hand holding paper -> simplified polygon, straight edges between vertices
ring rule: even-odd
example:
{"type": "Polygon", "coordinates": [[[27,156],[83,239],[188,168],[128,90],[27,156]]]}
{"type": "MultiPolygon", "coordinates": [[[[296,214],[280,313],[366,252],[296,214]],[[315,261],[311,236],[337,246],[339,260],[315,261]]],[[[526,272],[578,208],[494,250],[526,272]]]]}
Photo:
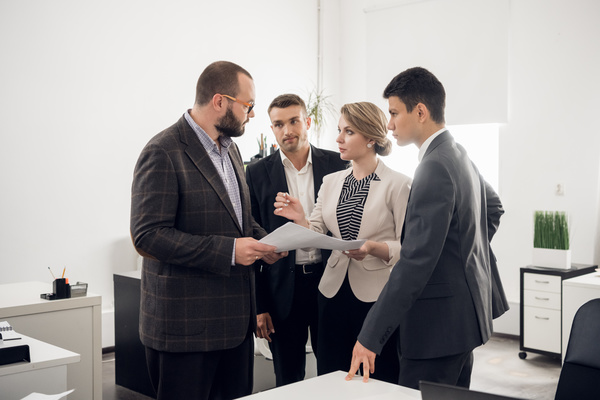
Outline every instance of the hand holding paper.
{"type": "Polygon", "coordinates": [[[365,242],[365,240],[359,240],[347,241],[314,232],[295,223],[289,222],[282,226],[260,240],[260,242],[277,247],[276,252],[306,248],[314,248],[334,250],[348,250],[359,249],[365,242]]]}

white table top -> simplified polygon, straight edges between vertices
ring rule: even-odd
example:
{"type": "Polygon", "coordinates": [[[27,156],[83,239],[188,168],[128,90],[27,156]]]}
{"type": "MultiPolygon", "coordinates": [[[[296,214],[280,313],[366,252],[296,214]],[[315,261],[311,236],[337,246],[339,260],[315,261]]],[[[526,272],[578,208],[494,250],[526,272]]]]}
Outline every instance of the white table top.
{"type": "Polygon", "coordinates": [[[22,339],[5,341],[0,345],[0,348],[5,347],[11,347],[25,344],[29,346],[31,362],[21,362],[3,365],[0,365],[0,376],[4,376],[12,374],[47,368],[79,362],[81,358],[79,354],[61,348],[21,334],[22,339]]]}
{"type": "Polygon", "coordinates": [[[75,308],[93,305],[101,305],[101,296],[87,292],[87,296],[56,300],[46,300],[40,298],[40,294],[52,292],[52,282],[20,282],[0,285],[0,319],[5,319],[9,317],[14,316],[67,309],[75,308]]]}
{"type": "Polygon", "coordinates": [[[241,398],[247,400],[338,400],[384,400],[421,399],[420,391],[389,383],[371,379],[366,383],[362,382],[362,377],[357,376],[351,381],[344,381],[348,372],[339,371],[316,377],[292,384],[272,389],[241,398]]]}
{"type": "Polygon", "coordinates": [[[569,279],[563,281],[563,285],[566,286],[587,287],[596,289],[600,289],[600,272],[595,272],[583,275],[569,279]]]}

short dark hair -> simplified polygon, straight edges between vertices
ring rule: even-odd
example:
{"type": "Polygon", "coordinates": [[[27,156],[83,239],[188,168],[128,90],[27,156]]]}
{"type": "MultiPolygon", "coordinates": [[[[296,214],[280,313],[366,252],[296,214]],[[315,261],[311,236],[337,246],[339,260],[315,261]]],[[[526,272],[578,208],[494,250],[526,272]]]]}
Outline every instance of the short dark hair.
{"type": "Polygon", "coordinates": [[[395,76],[385,89],[383,95],[385,99],[395,96],[399,98],[405,105],[409,114],[418,103],[423,103],[429,111],[433,121],[440,124],[445,122],[444,112],[445,104],[445,91],[442,84],[432,73],[425,69],[420,67],[415,67],[406,70],[395,76]]]}
{"type": "Polygon", "coordinates": [[[250,73],[240,66],[234,63],[226,61],[217,61],[207,66],[200,76],[197,83],[195,103],[199,105],[203,105],[208,103],[212,99],[214,95],[218,93],[236,97],[239,90],[238,74],[243,74],[252,79],[250,73]]]}
{"type": "Polygon", "coordinates": [[[268,108],[268,115],[273,108],[287,108],[291,106],[300,106],[306,117],[307,115],[307,111],[305,102],[298,95],[294,94],[283,94],[276,97],[270,104],[268,108]]]}

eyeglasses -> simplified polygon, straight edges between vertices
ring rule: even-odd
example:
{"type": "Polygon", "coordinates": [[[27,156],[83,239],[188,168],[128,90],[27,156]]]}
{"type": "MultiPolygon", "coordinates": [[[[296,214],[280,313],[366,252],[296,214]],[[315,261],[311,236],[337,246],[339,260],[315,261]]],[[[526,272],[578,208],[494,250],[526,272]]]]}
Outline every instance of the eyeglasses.
{"type": "Polygon", "coordinates": [[[222,96],[245,106],[248,107],[247,114],[249,114],[252,110],[254,108],[254,104],[253,102],[249,103],[242,101],[234,97],[222,94],[222,96]]]}

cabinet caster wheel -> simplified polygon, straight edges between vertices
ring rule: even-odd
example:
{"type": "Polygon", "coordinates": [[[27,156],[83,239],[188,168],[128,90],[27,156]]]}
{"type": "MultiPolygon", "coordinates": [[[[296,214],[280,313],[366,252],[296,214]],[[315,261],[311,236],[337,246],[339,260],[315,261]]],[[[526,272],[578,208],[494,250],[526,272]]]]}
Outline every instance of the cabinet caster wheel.
{"type": "Polygon", "coordinates": [[[522,359],[526,359],[527,355],[527,353],[525,352],[519,352],[519,358],[522,359]]]}

